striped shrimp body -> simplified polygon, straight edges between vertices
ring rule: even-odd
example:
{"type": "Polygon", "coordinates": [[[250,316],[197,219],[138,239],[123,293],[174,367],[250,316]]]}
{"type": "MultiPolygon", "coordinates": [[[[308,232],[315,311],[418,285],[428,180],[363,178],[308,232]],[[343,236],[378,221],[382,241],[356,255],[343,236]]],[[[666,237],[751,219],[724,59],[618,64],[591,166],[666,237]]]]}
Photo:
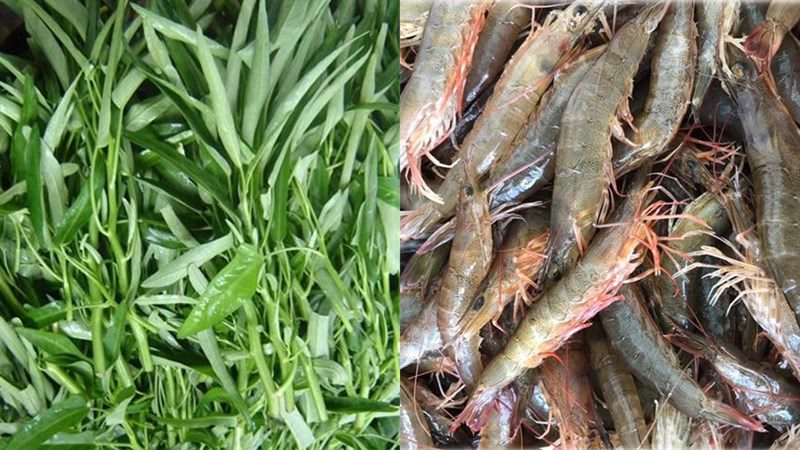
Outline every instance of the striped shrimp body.
{"type": "Polygon", "coordinates": [[[520,298],[525,299],[527,289],[531,286],[532,280],[543,262],[543,252],[547,237],[547,230],[549,215],[547,211],[539,209],[530,209],[518,220],[511,224],[500,249],[492,264],[481,293],[474,298],[470,310],[461,318],[460,335],[467,338],[477,335],[482,327],[492,320],[496,322],[506,305],[520,298]]]}
{"type": "Polygon", "coordinates": [[[763,250],[761,261],[780,287],[784,295],[798,317],[800,317],[800,265],[796,264],[800,256],[800,236],[797,232],[800,227],[800,151],[800,131],[780,99],[772,93],[754,65],[739,49],[729,45],[729,56],[732,63],[730,72],[726,72],[726,85],[736,105],[745,133],[745,151],[752,174],[758,231],[763,250]]]}
{"type": "Polygon", "coordinates": [[[777,374],[769,368],[749,359],[737,348],[731,345],[687,332],[669,338],[673,343],[692,354],[702,357],[710,362],[719,376],[734,390],[738,398],[761,420],[779,429],[792,425],[800,421],[800,387],[777,374]]]}
{"type": "Polygon", "coordinates": [[[510,144],[526,123],[547,88],[555,70],[569,58],[574,48],[583,36],[591,30],[601,5],[591,1],[581,0],[573,3],[562,11],[554,11],[549,14],[545,23],[528,37],[506,65],[483,112],[462,144],[459,161],[447,174],[437,193],[428,196],[432,201],[401,218],[401,240],[404,241],[432,233],[439,223],[450,218],[454,214],[459,189],[469,170],[475,173],[479,179],[485,175],[493,163],[510,144]]]}
{"type": "Polygon", "coordinates": [[[622,142],[621,148],[615,148],[614,172],[617,177],[629,172],[642,164],[645,160],[654,158],[664,151],[675,134],[687,110],[691,98],[697,55],[696,35],[697,31],[694,19],[694,4],[690,1],[672,3],[658,28],[651,60],[651,75],[647,99],[642,114],[635,119],[634,126],[638,131],[632,138],[634,145],[622,142]]]}
{"type": "Polygon", "coordinates": [[[584,340],[581,332],[571,338],[563,347],[559,349],[554,357],[547,360],[538,368],[545,396],[552,409],[554,417],[559,429],[559,448],[572,449],[597,448],[607,448],[602,439],[607,437],[596,410],[594,395],[589,378],[589,363],[587,354],[584,348],[584,340]]]}
{"type": "Polygon", "coordinates": [[[617,32],[605,51],[572,93],[563,116],[556,154],[555,175],[551,213],[551,231],[547,259],[541,281],[544,287],[558,279],[573,267],[595,232],[595,224],[602,219],[608,206],[609,189],[613,180],[611,134],[624,137],[618,115],[631,119],[627,104],[633,85],[633,77],[645,52],[650,35],[656,28],[666,9],[666,4],[656,4],[646,8],[637,18],[629,22],[617,32]]]}
{"type": "Polygon", "coordinates": [[[490,0],[469,0],[462,2],[439,0],[432,5],[427,19],[413,73],[401,95],[400,122],[401,170],[408,170],[411,180],[411,185],[429,195],[434,194],[423,181],[421,169],[422,158],[451,133],[461,108],[464,85],[471,62],[475,44],[484,21],[484,14],[490,4],[490,0]]]}
{"type": "Polygon", "coordinates": [[[602,232],[589,248],[583,260],[569,274],[543,293],[530,308],[503,350],[487,365],[479,382],[459,420],[467,423],[474,429],[480,428],[484,420],[481,416],[498,391],[511,382],[528,368],[539,366],[547,356],[551,355],[574,334],[587,326],[587,321],[600,311],[618,299],[616,291],[638,266],[642,259],[639,244],[650,230],[645,221],[637,219],[637,215],[651,195],[644,185],[644,175],[640,174],[628,197],[611,217],[620,225],[602,232]]]}
{"type": "Polygon", "coordinates": [[[600,318],[609,340],[619,357],[624,360],[638,380],[655,389],[676,408],[690,417],[706,419],[717,423],[728,424],[752,430],[763,430],[762,425],[733,408],[710,397],[694,379],[684,371],[676,355],[647,310],[640,291],[632,284],[622,290],[625,300],[616,303],[600,313],[600,318]]]}
{"type": "Polygon", "coordinates": [[[616,434],[624,448],[636,448],[641,445],[647,446],[645,439],[647,432],[643,412],[633,377],[630,371],[624,363],[616,354],[610,346],[600,325],[596,324],[585,331],[592,369],[596,372],[599,384],[608,409],[613,421],[616,434]]]}
{"type": "Polygon", "coordinates": [[[698,50],[697,74],[692,95],[692,108],[695,113],[700,109],[712,80],[717,74],[720,65],[724,63],[725,56],[724,45],[726,36],[730,34],[734,25],[737,21],[740,5],[740,0],[732,0],[730,1],[698,1],[697,6],[698,50]]]}
{"type": "Polygon", "coordinates": [[[469,106],[491,84],[502,71],[506,61],[511,52],[515,42],[525,27],[531,23],[531,10],[515,0],[497,0],[492,6],[486,19],[484,27],[478,39],[475,49],[472,63],[465,86],[464,104],[469,106]]]}
{"type": "Polygon", "coordinates": [[[447,353],[452,357],[467,392],[471,391],[482,369],[479,347],[480,336],[465,337],[458,334],[459,320],[467,311],[489,269],[493,256],[492,230],[486,194],[479,190],[472,176],[461,190],[455,226],[456,230],[447,267],[442,277],[441,285],[435,295],[433,300],[437,306],[437,324],[447,353]]]}

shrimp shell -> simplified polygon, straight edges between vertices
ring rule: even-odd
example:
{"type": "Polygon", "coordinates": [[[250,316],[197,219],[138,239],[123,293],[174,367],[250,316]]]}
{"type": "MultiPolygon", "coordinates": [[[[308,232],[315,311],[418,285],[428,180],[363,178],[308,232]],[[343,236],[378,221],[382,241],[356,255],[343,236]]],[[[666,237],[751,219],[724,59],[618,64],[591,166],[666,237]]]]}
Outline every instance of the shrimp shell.
{"type": "Polygon", "coordinates": [[[401,153],[400,164],[401,170],[409,170],[411,185],[428,195],[436,195],[427,186],[422,178],[421,167],[422,158],[451,133],[461,108],[464,85],[477,38],[484,21],[484,13],[490,4],[490,0],[466,0],[462,2],[439,0],[434,3],[429,13],[412,76],[402,93],[400,103],[400,141],[401,153]]]}
{"type": "Polygon", "coordinates": [[[637,237],[645,233],[648,224],[635,218],[649,197],[649,191],[644,188],[644,171],[637,179],[628,196],[613,216],[622,225],[603,231],[589,248],[582,262],[573,269],[571,273],[542,294],[528,311],[503,350],[486,367],[476,389],[458,420],[467,423],[475,430],[482,426],[482,413],[498,391],[511,382],[528,368],[538,366],[574,334],[587,326],[586,322],[601,310],[618,299],[615,292],[639,264],[641,259],[637,237]]]}
{"type": "Polygon", "coordinates": [[[440,222],[449,218],[454,213],[458,190],[467,172],[466,163],[479,179],[487,172],[495,160],[512,141],[523,127],[548,86],[554,70],[567,60],[580,39],[590,30],[601,5],[588,0],[578,0],[562,11],[553,11],[548,16],[547,22],[529,36],[506,65],[483,112],[466,138],[460,151],[461,159],[447,174],[442,185],[434,196],[428,196],[432,201],[401,218],[401,241],[430,234],[440,222]]]}
{"type": "Polygon", "coordinates": [[[551,211],[551,233],[548,245],[548,257],[540,282],[545,287],[565,274],[576,262],[595,232],[595,224],[602,221],[608,206],[609,187],[613,181],[611,131],[618,123],[618,111],[627,111],[627,102],[633,86],[633,77],[644,54],[649,38],[666,11],[666,4],[655,4],[647,8],[635,19],[629,22],[618,31],[603,54],[572,93],[563,116],[555,161],[555,178],[551,211]]]}

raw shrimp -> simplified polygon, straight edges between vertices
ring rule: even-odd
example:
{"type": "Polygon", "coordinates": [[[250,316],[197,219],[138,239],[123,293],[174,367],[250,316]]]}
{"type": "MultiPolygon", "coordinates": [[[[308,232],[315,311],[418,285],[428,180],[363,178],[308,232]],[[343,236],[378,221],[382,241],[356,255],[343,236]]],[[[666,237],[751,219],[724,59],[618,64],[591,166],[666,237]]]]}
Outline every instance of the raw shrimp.
{"type": "Polygon", "coordinates": [[[615,292],[639,264],[642,256],[639,250],[640,240],[650,231],[647,222],[638,218],[638,213],[643,210],[650,193],[644,186],[645,173],[640,173],[628,196],[612,217],[620,225],[602,232],[589,248],[581,264],[577,265],[572,272],[546,291],[535,301],[501,353],[496,356],[485,369],[478,385],[458,420],[467,423],[474,429],[479,429],[483,421],[481,415],[496,393],[528,368],[538,366],[574,334],[587,326],[586,322],[598,312],[618,299],[615,292]]]}
{"type": "Polygon", "coordinates": [[[645,307],[638,291],[629,285],[622,290],[625,300],[614,304],[600,313],[601,322],[611,344],[633,373],[640,381],[656,389],[674,406],[682,412],[694,418],[700,418],[754,430],[762,430],[761,424],[733,408],[709,397],[699,385],[686,373],[681,369],[679,361],[668,342],[664,338],[645,307]]]}
{"type": "Polygon", "coordinates": [[[737,395],[760,420],[777,428],[789,426],[800,421],[800,387],[778,375],[768,368],[750,360],[737,348],[729,344],[712,340],[689,332],[683,332],[670,337],[670,341],[690,353],[708,360],[718,375],[735,391],[737,395]]]}
{"type": "Polygon", "coordinates": [[[462,2],[453,2],[446,0],[437,0],[431,7],[416,60],[413,73],[402,93],[400,103],[400,130],[401,170],[409,169],[412,187],[430,195],[434,194],[423,181],[421,169],[422,157],[426,155],[452,132],[457,116],[460,112],[464,85],[477,38],[484,21],[484,13],[490,4],[490,0],[466,0],[462,2]]]}
{"type": "Polygon", "coordinates": [[[636,448],[640,446],[647,446],[645,439],[647,432],[642,409],[632,374],[611,348],[599,324],[596,324],[586,330],[585,334],[589,352],[591,365],[597,376],[602,393],[613,421],[616,434],[624,448],[636,448]]]}
{"type": "Polygon", "coordinates": [[[464,105],[470,105],[496,78],[502,70],[520,33],[531,23],[531,9],[520,4],[518,0],[496,0],[490,10],[476,45],[472,63],[465,86],[464,105]]]}
{"type": "Polygon", "coordinates": [[[488,272],[493,256],[492,231],[486,194],[479,190],[474,177],[469,176],[460,193],[456,216],[455,233],[449,260],[439,288],[434,297],[437,308],[437,323],[446,351],[454,360],[461,380],[465,385],[467,392],[471,391],[482,369],[479,350],[480,336],[466,337],[459,335],[459,320],[468,311],[471,302],[477,293],[481,283],[488,272]]]}
{"type": "Polygon", "coordinates": [[[693,112],[699,110],[704,99],[711,81],[716,75],[720,65],[725,56],[725,37],[731,33],[732,29],[738,18],[740,4],[740,0],[732,0],[728,1],[697,1],[697,22],[699,47],[698,52],[697,72],[692,99],[693,112]]]}
{"type": "Polygon", "coordinates": [[[720,279],[716,286],[718,292],[742,283],[737,299],[741,299],[754,319],[763,330],[766,335],[787,361],[797,377],[800,377],[800,327],[794,313],[775,283],[759,266],[759,255],[763,255],[762,244],[751,229],[752,213],[741,200],[741,195],[729,193],[725,195],[725,203],[737,236],[737,240],[743,245],[744,252],[731,257],[712,247],[705,247],[700,251],[694,252],[693,256],[708,255],[723,262],[714,264],[697,262],[687,267],[687,270],[697,267],[708,267],[716,270],[710,275],[720,279]]]}
{"type": "Polygon", "coordinates": [[[796,315],[800,316],[800,238],[800,154],[800,131],[783,104],[768,88],[752,62],[737,48],[729,46],[729,58],[732,63],[730,72],[726,72],[726,83],[739,112],[746,137],[745,150],[752,175],[753,186],[755,193],[757,226],[764,252],[759,258],[777,282],[796,315]]]}
{"type": "Polygon", "coordinates": [[[486,424],[480,431],[480,441],[478,447],[479,450],[492,450],[508,448],[511,449],[520,447],[520,443],[521,433],[515,432],[511,425],[513,417],[515,399],[511,389],[505,388],[498,396],[498,400],[496,403],[496,408],[489,417],[486,424]]]}
{"type": "Polygon", "coordinates": [[[493,209],[505,203],[519,202],[552,181],[555,169],[555,148],[565,107],[574,89],[603,52],[607,46],[603,45],[584,52],[566,65],[555,77],[551,87],[541,100],[536,113],[518,135],[507,151],[490,170],[490,175],[485,186],[492,189],[489,207],[493,209]]]}
{"type": "Polygon", "coordinates": [[[779,1],[771,1],[766,13],[766,19],[750,32],[744,42],[745,52],[759,64],[762,72],[769,69],[773,57],[781,46],[785,36],[800,20],[800,4],[794,2],[777,0],[779,1]]]}
{"type": "Polygon", "coordinates": [[[485,280],[482,292],[474,298],[471,308],[462,318],[459,335],[468,338],[475,335],[492,319],[497,320],[507,304],[513,300],[524,299],[533,279],[541,266],[549,221],[549,211],[540,209],[530,209],[524,213],[522,217],[511,224],[498,253],[494,259],[489,273],[485,280]]]}
{"type": "Polygon", "coordinates": [[[426,299],[434,278],[439,274],[449,251],[449,246],[442,246],[432,251],[423,254],[418,253],[413,256],[404,269],[400,279],[400,319],[401,331],[405,330],[414,319],[424,308],[426,299]]]}
{"type": "Polygon", "coordinates": [[[687,109],[691,96],[697,58],[696,36],[697,32],[694,20],[694,4],[690,1],[671,2],[668,11],[658,27],[651,62],[649,91],[643,113],[634,120],[634,128],[639,131],[629,138],[635,145],[622,142],[620,148],[614,148],[614,171],[616,178],[642,165],[644,160],[655,158],[663,152],[677,131],[687,109]]]}
{"type": "Polygon", "coordinates": [[[400,346],[399,364],[401,369],[419,360],[427,353],[441,349],[443,345],[440,333],[437,324],[437,305],[432,299],[428,299],[425,307],[407,327],[401,335],[400,346]]]}
{"type": "MultiPolygon", "coordinates": [[[[789,110],[796,122],[800,123],[800,43],[792,33],[788,33],[772,58],[772,62],[770,66],[770,74],[774,82],[777,93],[789,110]]],[[[741,30],[743,34],[747,34],[764,21],[768,5],[761,3],[743,3],[741,13],[742,17],[741,30]]]]}
{"type": "Polygon", "coordinates": [[[587,355],[584,349],[584,341],[582,333],[578,333],[556,352],[555,356],[544,361],[538,370],[547,402],[552,409],[554,418],[559,428],[559,447],[567,449],[592,448],[604,448],[603,437],[605,432],[596,412],[594,397],[589,380],[589,364],[587,355]]]}
{"type": "Polygon", "coordinates": [[[450,429],[453,421],[445,409],[447,405],[442,398],[438,397],[423,384],[401,377],[401,387],[411,394],[422,410],[423,415],[421,416],[428,426],[430,431],[430,435],[436,443],[443,445],[453,445],[466,440],[465,432],[458,432],[453,435],[450,434],[450,429]]]}
{"type": "Polygon", "coordinates": [[[434,0],[404,0],[402,9],[400,7],[400,42],[401,48],[412,46],[418,44],[434,0]]]}
{"type": "Polygon", "coordinates": [[[461,159],[448,173],[432,201],[402,217],[400,233],[402,241],[432,233],[438,223],[451,217],[454,213],[458,190],[466,173],[465,165],[467,161],[479,178],[485,174],[502,151],[511,143],[528,119],[546,88],[555,69],[569,58],[578,41],[591,29],[601,4],[586,0],[578,0],[562,11],[551,11],[543,25],[529,36],[507,64],[483,112],[466,138],[460,151],[461,159]]]}
{"type": "Polygon", "coordinates": [[[400,434],[404,449],[427,449],[433,447],[433,443],[423,410],[416,401],[413,394],[405,383],[402,383],[400,390],[401,410],[400,408],[400,434]]]}
{"type": "Polygon", "coordinates": [[[670,229],[662,263],[665,273],[658,275],[652,280],[660,302],[659,312],[667,317],[667,321],[671,321],[685,329],[689,329],[694,318],[692,314],[700,300],[700,285],[699,272],[687,272],[682,270],[692,262],[688,255],[699,250],[704,246],[713,246],[716,242],[714,236],[723,234],[730,226],[728,218],[723,206],[713,193],[707,192],[699,196],[686,206],[680,218],[676,220],[670,229]],[[670,311],[686,311],[674,316],[670,315],[670,311]]]}
{"type": "Polygon", "coordinates": [[[618,137],[622,131],[618,116],[632,120],[627,104],[633,85],[633,77],[646,48],[649,36],[656,28],[666,10],[666,4],[655,4],[647,8],[635,19],[629,22],[617,32],[605,51],[572,93],[563,116],[555,160],[555,177],[551,213],[551,230],[547,252],[548,256],[540,280],[545,287],[558,279],[574,266],[594,234],[596,223],[601,222],[609,205],[609,189],[613,180],[611,135],[613,130],[618,137]]]}

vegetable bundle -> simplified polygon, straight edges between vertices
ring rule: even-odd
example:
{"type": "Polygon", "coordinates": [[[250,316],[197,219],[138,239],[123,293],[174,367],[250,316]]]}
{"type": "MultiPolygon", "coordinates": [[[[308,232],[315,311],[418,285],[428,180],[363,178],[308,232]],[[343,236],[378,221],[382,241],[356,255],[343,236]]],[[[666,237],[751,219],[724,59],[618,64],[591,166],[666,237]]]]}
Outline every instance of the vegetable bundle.
{"type": "Polygon", "coordinates": [[[399,197],[397,175],[399,41],[396,30],[398,2],[364,0],[318,1],[238,0],[151,1],[3,0],[23,24],[3,43],[0,61],[0,448],[117,446],[135,448],[166,448],[187,442],[193,448],[302,448],[344,445],[361,448],[394,447],[397,433],[397,300],[399,197]]]}

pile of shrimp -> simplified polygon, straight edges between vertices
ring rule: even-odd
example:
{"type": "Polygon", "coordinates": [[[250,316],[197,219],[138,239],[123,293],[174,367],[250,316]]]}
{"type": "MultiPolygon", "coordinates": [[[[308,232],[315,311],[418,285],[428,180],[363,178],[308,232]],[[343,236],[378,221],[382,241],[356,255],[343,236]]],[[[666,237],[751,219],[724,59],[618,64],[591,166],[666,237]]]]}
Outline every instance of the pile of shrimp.
{"type": "Polygon", "coordinates": [[[401,7],[401,262],[400,302],[401,432],[402,448],[476,447],[481,448],[797,448],[800,444],[800,60],[800,2],[579,0],[557,3],[534,0],[403,0],[401,7]]]}

